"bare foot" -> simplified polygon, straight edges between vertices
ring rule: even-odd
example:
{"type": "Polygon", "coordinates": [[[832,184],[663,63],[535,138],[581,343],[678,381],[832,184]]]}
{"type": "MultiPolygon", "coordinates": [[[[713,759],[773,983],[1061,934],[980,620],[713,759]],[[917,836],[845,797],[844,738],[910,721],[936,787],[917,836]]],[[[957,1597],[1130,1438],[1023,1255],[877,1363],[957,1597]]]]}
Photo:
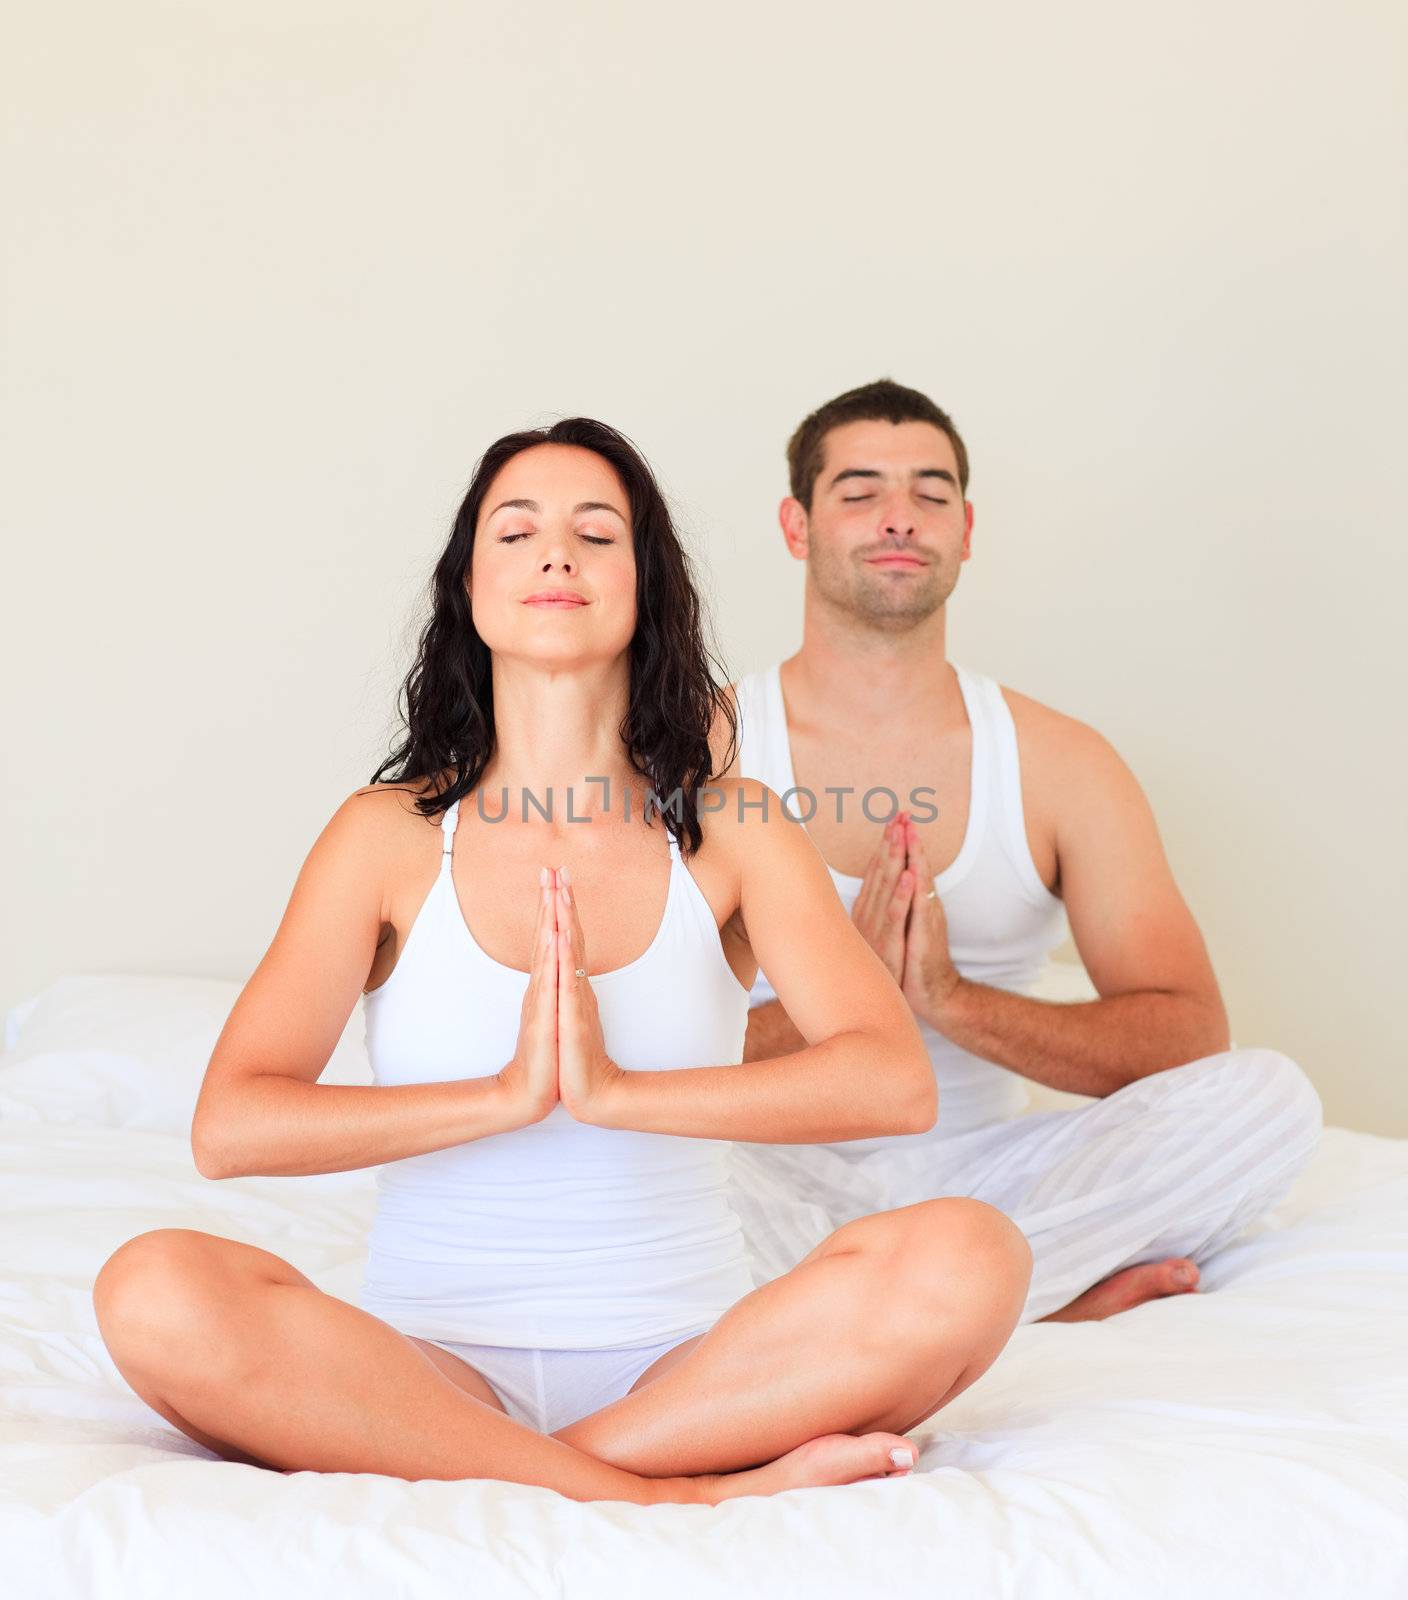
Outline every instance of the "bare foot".
{"type": "Polygon", "coordinates": [[[720,1474],[702,1475],[698,1480],[704,1503],[715,1504],[742,1496],[765,1496],[798,1487],[839,1485],[862,1480],[910,1475],[911,1467],[898,1465],[889,1457],[893,1448],[907,1452],[911,1460],[918,1458],[918,1449],[907,1437],[883,1431],[858,1435],[835,1433],[816,1437],[761,1467],[720,1474]]]}
{"type": "Polygon", "coordinates": [[[1199,1275],[1197,1265],[1188,1258],[1174,1257],[1158,1262],[1144,1263],[1119,1270],[1082,1293],[1064,1307],[1036,1321],[1065,1321],[1100,1320],[1155,1298],[1192,1292],[1196,1289],[1199,1275]],[[1187,1269],[1190,1275],[1185,1283],[1175,1275],[1182,1269],[1187,1269]]]}

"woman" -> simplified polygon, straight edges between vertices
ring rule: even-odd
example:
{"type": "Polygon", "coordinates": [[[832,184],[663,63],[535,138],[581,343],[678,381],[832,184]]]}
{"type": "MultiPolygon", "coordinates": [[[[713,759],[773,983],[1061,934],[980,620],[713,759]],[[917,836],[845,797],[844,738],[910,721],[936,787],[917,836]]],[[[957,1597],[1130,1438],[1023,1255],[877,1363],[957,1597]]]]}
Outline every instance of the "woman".
{"type": "Polygon", "coordinates": [[[335,814],[310,851],[272,944],[235,1004],[210,1061],[193,1122],[193,1147],[203,1175],[308,1174],[380,1165],[378,1207],[359,1305],[328,1295],[276,1254],[194,1229],[156,1229],[126,1242],[104,1263],[93,1292],[102,1338],[131,1387],[175,1426],[226,1459],[270,1467],[537,1483],[579,1500],[700,1503],[902,1473],[913,1458],[905,1435],[986,1371],[1016,1325],[1030,1276],[1030,1249],[1012,1221],[980,1201],[944,1198],[848,1221],[784,1276],[755,1289],[727,1187],[728,1141],[814,1142],[910,1132],[934,1124],[935,1083],[908,1004],[839,901],[819,853],[766,787],[742,778],[712,788],[711,733],[734,714],[710,671],[688,564],[651,471],[620,433],[581,417],[499,439],[479,463],[434,576],[434,609],[406,687],[407,741],[335,814]],[[809,1046],[790,1055],[741,1065],[748,996],[760,960],[809,1046]],[[375,1086],[317,1084],[362,990],[375,1086]]]}

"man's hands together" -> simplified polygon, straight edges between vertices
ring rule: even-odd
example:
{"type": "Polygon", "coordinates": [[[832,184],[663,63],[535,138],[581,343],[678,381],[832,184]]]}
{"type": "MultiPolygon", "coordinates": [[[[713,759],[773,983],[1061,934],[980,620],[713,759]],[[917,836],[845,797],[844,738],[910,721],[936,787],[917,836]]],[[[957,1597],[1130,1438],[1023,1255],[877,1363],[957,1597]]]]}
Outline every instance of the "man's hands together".
{"type": "Polygon", "coordinates": [[[945,914],[939,895],[928,896],[934,876],[909,813],[901,810],[887,825],[867,868],[851,912],[852,920],[893,975],[915,1015],[941,1032],[944,1009],[962,980],[951,962],[945,914]]]}
{"type": "Polygon", "coordinates": [[[566,869],[545,868],[541,871],[538,912],[533,941],[533,959],[522,1007],[517,1051],[496,1077],[523,1111],[526,1121],[543,1120],[559,1102],[579,1121],[591,1122],[593,1110],[626,1074],[607,1054],[595,994],[585,974],[585,941],[566,869]]]}

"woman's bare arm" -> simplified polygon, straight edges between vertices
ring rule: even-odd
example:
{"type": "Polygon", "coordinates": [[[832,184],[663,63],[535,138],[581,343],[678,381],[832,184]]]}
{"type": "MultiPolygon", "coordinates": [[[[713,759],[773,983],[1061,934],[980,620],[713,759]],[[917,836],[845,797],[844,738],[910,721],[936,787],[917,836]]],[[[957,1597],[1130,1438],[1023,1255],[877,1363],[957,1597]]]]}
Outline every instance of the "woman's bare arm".
{"type": "Polygon", "coordinates": [[[398,839],[404,849],[404,817],[389,810],[405,802],[389,789],[367,788],[348,796],[309,851],[271,946],[244,987],[216,1043],[195,1109],[191,1137],[196,1166],[204,1176],[301,1175],[356,1169],[429,1152],[520,1126],[528,1120],[495,1076],[425,1084],[351,1086],[318,1084],[368,977],[383,922],[386,868],[398,839]]]}
{"type": "Polygon", "coordinates": [[[599,1125],[698,1137],[784,1143],[834,1142],[923,1131],[935,1125],[938,1087],[913,1013],[887,968],[849,916],[817,849],[802,826],[787,817],[777,795],[756,779],[737,779],[746,801],[741,819],[734,785],[721,783],[729,803],[710,819],[710,828],[733,843],[740,873],[741,915],[755,954],[803,1041],[802,1048],[742,1063],[652,1071],[623,1070],[588,1110],[589,1120],[599,1125]]]}

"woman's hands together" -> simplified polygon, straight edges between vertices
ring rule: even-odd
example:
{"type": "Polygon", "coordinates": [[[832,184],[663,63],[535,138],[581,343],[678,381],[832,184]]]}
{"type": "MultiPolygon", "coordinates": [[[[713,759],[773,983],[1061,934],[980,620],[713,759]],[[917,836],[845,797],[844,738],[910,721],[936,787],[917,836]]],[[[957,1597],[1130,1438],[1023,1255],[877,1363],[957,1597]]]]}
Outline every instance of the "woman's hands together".
{"type": "Polygon", "coordinates": [[[557,1053],[559,1098],[576,1119],[590,1122],[592,1110],[624,1076],[623,1070],[607,1055],[595,993],[586,975],[585,938],[571,891],[568,870],[564,867],[553,875],[557,960],[557,1053]]]}
{"type": "Polygon", "coordinates": [[[589,1123],[608,1092],[624,1077],[624,1071],[607,1055],[595,994],[586,976],[585,938],[571,891],[568,870],[542,868],[531,968],[521,1014],[518,1048],[509,1064],[497,1076],[522,1107],[527,1121],[542,1120],[559,1101],[575,1119],[589,1123]]]}

